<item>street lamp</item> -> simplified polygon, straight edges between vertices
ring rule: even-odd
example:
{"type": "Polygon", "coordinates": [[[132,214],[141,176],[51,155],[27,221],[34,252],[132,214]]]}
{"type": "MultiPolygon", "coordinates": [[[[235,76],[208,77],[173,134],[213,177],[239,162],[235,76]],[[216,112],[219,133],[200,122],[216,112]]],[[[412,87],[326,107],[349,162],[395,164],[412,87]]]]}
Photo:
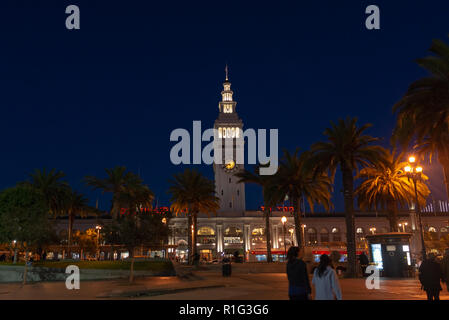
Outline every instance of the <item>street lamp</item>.
{"type": "Polygon", "coordinates": [[[409,224],[406,222],[402,223],[399,223],[398,225],[400,229],[402,227],[404,234],[405,232],[405,227],[409,224]]]}
{"type": "Polygon", "coordinates": [[[373,227],[369,229],[372,233],[373,234],[375,234],[376,229],[377,228],[373,227]]]}
{"type": "Polygon", "coordinates": [[[284,215],[281,219],[281,221],[283,225],[283,229],[284,251],[284,262],[286,258],[286,237],[285,239],[286,232],[286,228],[285,224],[287,220],[287,219],[284,215]]]}
{"type": "Polygon", "coordinates": [[[424,239],[422,222],[420,206],[418,201],[417,182],[421,179],[421,175],[423,170],[423,168],[416,163],[416,159],[414,156],[410,156],[408,160],[409,164],[404,168],[404,170],[409,180],[412,179],[414,185],[415,201],[415,208],[418,219],[419,226],[422,246],[422,259],[425,260],[426,258],[426,251],[424,239]]]}

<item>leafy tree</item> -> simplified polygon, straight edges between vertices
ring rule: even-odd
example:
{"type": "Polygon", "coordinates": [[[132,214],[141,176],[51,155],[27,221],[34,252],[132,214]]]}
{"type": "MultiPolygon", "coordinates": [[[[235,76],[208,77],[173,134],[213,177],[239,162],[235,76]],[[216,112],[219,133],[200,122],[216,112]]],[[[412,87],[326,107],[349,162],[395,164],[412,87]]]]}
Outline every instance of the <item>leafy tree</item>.
{"type": "Polygon", "coordinates": [[[135,248],[142,246],[151,246],[160,245],[161,241],[168,236],[168,220],[170,217],[169,213],[163,215],[151,213],[136,213],[132,215],[121,216],[109,224],[104,225],[101,231],[102,235],[106,241],[125,246],[128,251],[131,262],[129,282],[133,282],[134,276],[134,264],[135,258],[134,254],[135,248]],[[163,218],[165,218],[165,223],[163,222],[163,218]]]}
{"type": "Polygon", "coordinates": [[[397,113],[397,120],[396,127],[394,132],[393,141],[400,143],[403,147],[412,143],[419,148],[422,154],[428,154],[431,158],[435,155],[442,166],[444,171],[444,178],[447,194],[449,199],[449,46],[441,40],[433,40],[432,44],[429,50],[433,55],[416,60],[416,63],[431,74],[413,82],[409,87],[406,93],[393,107],[393,111],[397,113]]]}
{"type": "Polygon", "coordinates": [[[82,232],[78,230],[73,235],[73,242],[78,245],[80,249],[84,253],[91,253],[91,254],[96,252],[97,244],[97,237],[98,235],[95,229],[87,229],[86,231],[82,232]]]}
{"type": "Polygon", "coordinates": [[[331,188],[332,190],[331,180],[324,171],[316,174],[311,169],[311,156],[310,152],[305,152],[298,154],[299,150],[296,150],[294,154],[290,154],[287,150],[284,150],[284,155],[280,162],[279,169],[275,176],[275,180],[272,186],[272,191],[278,195],[272,195],[273,198],[280,199],[284,199],[287,195],[294,208],[293,214],[294,218],[296,238],[299,246],[302,246],[301,221],[301,202],[304,200],[308,202],[312,212],[316,203],[324,206],[327,211],[332,206],[331,199],[331,188]]]}
{"type": "Polygon", "coordinates": [[[187,212],[188,216],[188,223],[189,229],[192,225],[192,231],[188,230],[189,263],[192,263],[192,257],[196,254],[197,230],[197,219],[198,213],[204,213],[208,215],[211,213],[216,213],[219,208],[219,199],[215,194],[215,187],[214,182],[206,178],[202,174],[195,170],[186,169],[184,172],[173,175],[173,179],[169,180],[170,185],[168,191],[171,195],[171,210],[175,213],[187,212]],[[193,237],[191,234],[193,231],[193,237]]]}
{"type": "MultiPolygon", "coordinates": [[[[403,169],[408,163],[402,161],[402,154],[396,156],[394,152],[385,151],[384,155],[377,161],[371,165],[362,169],[356,177],[363,179],[356,191],[358,198],[358,204],[361,209],[375,209],[379,208],[387,211],[391,232],[397,231],[398,226],[397,217],[398,207],[405,207],[413,202],[415,198],[414,187],[413,181],[409,179],[403,169]]],[[[417,184],[418,196],[418,200],[421,206],[425,206],[427,197],[431,192],[424,183],[417,184]]],[[[427,180],[426,176],[422,174],[422,180],[427,180]]]]}
{"type": "Polygon", "coordinates": [[[379,139],[364,134],[363,132],[372,125],[366,124],[358,128],[356,118],[351,119],[349,117],[344,120],[340,119],[337,124],[331,121],[331,127],[323,131],[328,141],[315,143],[311,149],[313,156],[311,160],[315,167],[315,171],[319,173],[327,170],[333,181],[338,166],[342,174],[343,189],[346,217],[347,246],[348,258],[348,270],[347,275],[351,277],[356,277],[356,250],[355,233],[354,210],[354,171],[357,171],[360,165],[366,166],[379,160],[385,150],[379,146],[371,145],[379,139]]]}
{"type": "MultiPolygon", "coordinates": [[[[26,252],[31,248],[35,248],[48,240],[54,233],[49,222],[48,215],[48,208],[46,198],[41,192],[27,185],[21,185],[3,190],[0,194],[0,242],[7,243],[15,242],[16,246],[16,250],[26,250],[26,252]]],[[[24,284],[26,283],[27,263],[25,263],[24,278],[24,284]]],[[[25,252],[25,254],[25,262],[29,260],[25,252]]]]}

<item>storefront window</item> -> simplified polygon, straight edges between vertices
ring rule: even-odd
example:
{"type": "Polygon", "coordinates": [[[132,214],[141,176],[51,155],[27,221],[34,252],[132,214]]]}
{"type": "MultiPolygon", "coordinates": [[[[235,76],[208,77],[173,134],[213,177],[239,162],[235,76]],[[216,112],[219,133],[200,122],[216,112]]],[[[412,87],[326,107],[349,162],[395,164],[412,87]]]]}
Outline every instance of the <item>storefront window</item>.
{"type": "Polygon", "coordinates": [[[262,227],[258,228],[253,229],[251,237],[251,241],[253,246],[261,246],[265,244],[266,244],[265,229],[262,227]]]}
{"type": "Polygon", "coordinates": [[[227,244],[239,244],[243,243],[243,233],[241,229],[237,227],[233,226],[226,228],[224,234],[224,243],[227,244]]]}
{"type": "Polygon", "coordinates": [[[198,229],[197,234],[197,243],[202,244],[214,244],[215,242],[215,231],[210,227],[202,227],[198,229]]]}

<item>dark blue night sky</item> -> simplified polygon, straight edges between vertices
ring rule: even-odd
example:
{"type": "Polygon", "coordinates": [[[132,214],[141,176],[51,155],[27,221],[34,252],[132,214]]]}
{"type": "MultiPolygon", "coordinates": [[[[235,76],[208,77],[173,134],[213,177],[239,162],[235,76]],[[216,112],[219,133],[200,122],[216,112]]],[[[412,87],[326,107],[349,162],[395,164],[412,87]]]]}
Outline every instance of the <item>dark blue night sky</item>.
{"type": "MultiPolygon", "coordinates": [[[[0,134],[2,155],[0,159],[0,188],[12,186],[36,168],[56,168],[64,171],[74,188],[87,194],[93,205],[99,197],[101,209],[109,209],[109,198],[84,186],[81,180],[85,175],[104,175],[104,168],[122,165],[141,175],[158,197],[159,204],[168,204],[167,178],[185,168],[170,164],[169,152],[173,143],[169,141],[170,132],[176,128],[192,129],[192,120],[201,120],[204,127],[211,127],[217,116],[225,64],[229,63],[230,75],[238,112],[247,128],[278,128],[280,148],[294,149],[298,146],[304,149],[323,138],[322,133],[330,121],[349,115],[358,117],[361,123],[369,122],[374,125],[368,133],[382,138],[387,147],[394,122],[391,108],[412,81],[426,75],[413,60],[426,55],[433,38],[449,41],[449,1],[439,1],[259,1],[37,1],[1,1],[0,8],[0,105],[2,112],[0,134]],[[365,8],[371,4],[379,5],[381,15],[381,31],[365,29],[365,8]],[[70,4],[79,5],[81,13],[81,30],[67,30],[65,8],[70,4]]],[[[443,199],[445,195],[440,166],[436,163],[425,169],[430,177],[434,199],[443,199]]],[[[261,205],[259,189],[247,186],[247,209],[254,209],[261,205]]],[[[337,183],[334,198],[337,212],[343,210],[340,187],[337,183]]],[[[197,166],[212,179],[212,167],[197,166]]]]}

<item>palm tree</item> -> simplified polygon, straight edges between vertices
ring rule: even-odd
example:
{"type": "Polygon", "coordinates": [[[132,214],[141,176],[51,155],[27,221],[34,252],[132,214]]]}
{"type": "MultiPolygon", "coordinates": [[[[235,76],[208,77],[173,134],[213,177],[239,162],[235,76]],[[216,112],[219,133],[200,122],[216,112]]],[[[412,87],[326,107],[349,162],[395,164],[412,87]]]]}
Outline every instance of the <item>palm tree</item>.
{"type": "Polygon", "coordinates": [[[415,142],[415,146],[420,148],[421,154],[428,154],[432,159],[432,156],[437,156],[438,160],[444,171],[444,178],[447,194],[449,199],[449,46],[440,40],[433,40],[432,44],[429,51],[435,55],[415,60],[418,64],[430,73],[430,75],[415,81],[411,84],[403,97],[394,105],[393,109],[398,115],[393,141],[399,143],[403,146],[408,146],[411,142],[415,142]]]}
{"type": "Polygon", "coordinates": [[[71,249],[73,237],[73,225],[76,215],[85,216],[93,211],[88,205],[88,200],[85,196],[70,189],[65,192],[61,193],[62,199],[61,198],[62,205],[62,209],[68,217],[68,238],[67,251],[69,258],[71,255],[71,249]]]}
{"type": "MultiPolygon", "coordinates": [[[[413,182],[407,176],[403,169],[408,163],[402,161],[402,154],[395,156],[395,151],[391,152],[386,151],[385,156],[371,165],[362,169],[356,177],[363,179],[361,183],[355,192],[358,196],[358,204],[361,209],[376,209],[380,207],[383,210],[387,209],[388,218],[390,225],[390,231],[395,232],[398,228],[397,217],[398,207],[405,207],[411,204],[415,198],[413,182]]],[[[420,205],[425,206],[426,199],[430,192],[428,188],[423,182],[418,185],[418,192],[420,205]]],[[[426,176],[422,175],[423,180],[427,180],[426,176]]]]}
{"type": "Polygon", "coordinates": [[[154,198],[154,193],[150,190],[148,186],[144,185],[141,181],[134,181],[138,183],[135,183],[126,185],[117,197],[117,201],[121,204],[126,205],[129,209],[129,215],[134,216],[143,208],[151,209],[154,198]]]}
{"type": "Polygon", "coordinates": [[[337,124],[331,121],[331,127],[325,130],[324,134],[327,138],[327,142],[318,142],[313,145],[311,149],[313,156],[312,162],[314,163],[316,172],[328,171],[330,177],[334,180],[337,167],[339,167],[342,173],[343,190],[346,219],[347,246],[348,260],[348,276],[352,277],[356,277],[356,252],[355,233],[354,210],[354,170],[358,170],[359,165],[366,166],[377,161],[384,154],[385,150],[379,146],[374,146],[370,144],[379,140],[363,133],[372,125],[366,124],[358,128],[356,118],[351,119],[349,117],[344,120],[340,119],[337,124]]]}
{"type": "Polygon", "coordinates": [[[219,198],[216,196],[214,182],[203,176],[202,174],[195,170],[186,169],[183,173],[173,174],[173,178],[169,182],[170,186],[168,191],[171,196],[171,210],[176,214],[187,211],[188,217],[188,229],[189,263],[192,263],[192,257],[196,254],[197,224],[197,219],[198,213],[204,213],[208,215],[211,213],[216,213],[219,208],[219,198]],[[189,234],[191,230],[192,235],[189,234]]]}
{"type": "Polygon", "coordinates": [[[52,169],[48,172],[45,168],[41,170],[37,169],[29,175],[29,180],[21,183],[32,186],[35,189],[40,191],[45,198],[46,203],[49,210],[49,214],[55,217],[61,214],[63,209],[62,199],[64,198],[63,195],[65,193],[69,190],[69,186],[67,182],[60,180],[66,176],[62,171],[57,171],[56,169],[52,169]]]}
{"type": "Polygon", "coordinates": [[[293,213],[295,225],[295,233],[298,244],[298,246],[302,246],[303,242],[301,231],[301,214],[302,216],[301,204],[305,199],[308,203],[312,212],[316,203],[324,206],[326,210],[330,209],[332,205],[330,200],[332,187],[331,180],[326,173],[322,172],[315,174],[311,168],[311,156],[310,152],[304,152],[298,155],[299,150],[296,150],[294,154],[290,154],[287,150],[284,150],[284,156],[280,161],[279,169],[275,176],[273,185],[276,189],[277,195],[272,197],[276,199],[284,199],[286,195],[294,207],[293,213]]]}
{"type": "Polygon", "coordinates": [[[85,181],[87,184],[95,189],[101,189],[105,193],[112,193],[113,197],[112,199],[111,212],[113,219],[117,219],[118,215],[120,211],[120,202],[119,200],[122,194],[128,192],[129,186],[133,186],[141,184],[142,180],[138,176],[131,172],[126,172],[126,167],[122,166],[117,166],[111,169],[105,169],[107,176],[106,178],[98,178],[93,176],[89,176],[85,177],[85,181]]]}
{"type": "Polygon", "coordinates": [[[270,207],[277,204],[276,203],[278,199],[273,198],[274,195],[272,185],[273,187],[273,176],[265,175],[259,175],[259,169],[263,165],[254,167],[254,172],[245,169],[236,173],[235,176],[239,178],[239,183],[253,183],[258,185],[262,187],[262,190],[264,202],[264,206],[263,215],[265,219],[265,231],[267,251],[267,262],[272,262],[271,243],[270,220],[271,214],[270,207]]]}

